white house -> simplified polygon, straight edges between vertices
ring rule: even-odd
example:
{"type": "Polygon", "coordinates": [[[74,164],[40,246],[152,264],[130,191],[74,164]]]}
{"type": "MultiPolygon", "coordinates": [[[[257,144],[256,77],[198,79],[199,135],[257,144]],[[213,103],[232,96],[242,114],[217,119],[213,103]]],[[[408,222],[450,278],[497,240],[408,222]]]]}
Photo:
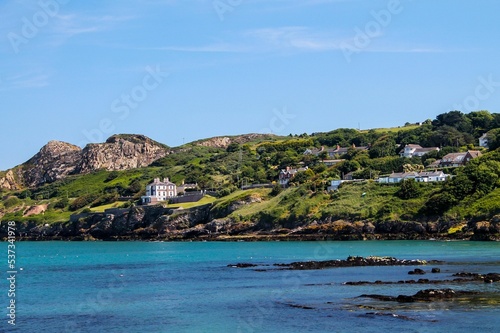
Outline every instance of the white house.
{"type": "Polygon", "coordinates": [[[440,171],[434,171],[432,172],[420,172],[416,178],[414,179],[418,182],[433,182],[444,181],[451,176],[440,171]]]}
{"type": "Polygon", "coordinates": [[[419,176],[417,172],[410,172],[396,173],[392,172],[389,176],[383,177],[378,178],[378,183],[398,183],[403,180],[406,179],[414,179],[419,176]]]}
{"type": "Polygon", "coordinates": [[[146,195],[141,197],[143,204],[153,204],[158,202],[165,201],[169,199],[177,196],[177,187],[175,183],[170,182],[168,178],[166,178],[161,182],[159,178],[155,178],[154,181],[146,186],[146,195]]]}
{"type": "Polygon", "coordinates": [[[479,139],[479,146],[487,148],[489,148],[489,142],[488,140],[489,138],[487,133],[484,133],[479,139]]]}
{"type": "Polygon", "coordinates": [[[402,152],[400,154],[401,157],[405,157],[410,158],[414,156],[416,156],[420,157],[432,151],[437,151],[441,150],[437,147],[428,147],[424,148],[419,145],[413,144],[407,144],[404,148],[402,152]]]}
{"type": "Polygon", "coordinates": [[[331,185],[326,189],[329,191],[333,191],[338,190],[338,189],[343,182],[345,182],[345,180],[331,180],[331,185]]]}
{"type": "Polygon", "coordinates": [[[388,176],[379,178],[377,183],[398,183],[406,179],[413,179],[418,182],[430,182],[445,181],[451,175],[445,174],[441,171],[435,171],[431,172],[419,172],[421,173],[416,172],[396,173],[392,173],[388,176]]]}

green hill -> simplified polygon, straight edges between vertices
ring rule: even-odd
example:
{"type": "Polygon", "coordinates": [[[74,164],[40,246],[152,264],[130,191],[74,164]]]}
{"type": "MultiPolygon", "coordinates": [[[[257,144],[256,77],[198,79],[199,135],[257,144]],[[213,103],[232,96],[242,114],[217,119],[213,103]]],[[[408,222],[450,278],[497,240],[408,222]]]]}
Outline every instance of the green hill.
{"type": "Polygon", "coordinates": [[[168,178],[179,185],[183,182],[197,183],[200,189],[208,190],[214,196],[196,203],[171,205],[166,207],[190,209],[210,205],[210,220],[224,219],[233,225],[252,226],[252,230],[306,230],[311,233],[320,232],[327,227],[342,229],[341,221],[352,223],[362,220],[363,224],[388,221],[405,223],[410,222],[488,220],[500,214],[500,154],[499,150],[500,115],[482,111],[464,114],[455,110],[418,125],[363,131],[352,129],[339,129],[329,132],[280,137],[269,135],[248,135],[207,139],[172,148],[169,154],[156,160],[147,167],[119,171],[97,170],[84,174],[74,174],[41,186],[16,190],[1,189],[0,217],[3,221],[10,220],[43,224],[68,221],[71,214],[93,211],[102,211],[106,208],[131,207],[138,205],[146,185],[155,178],[168,178]],[[447,153],[481,149],[484,155],[473,160],[464,167],[442,169],[454,177],[446,182],[420,184],[412,183],[385,185],[374,181],[378,176],[402,171],[408,166],[427,166],[447,153]],[[419,157],[403,158],[398,155],[404,146],[411,143],[427,147],[441,147],[441,150],[419,157]],[[297,173],[286,190],[277,185],[279,171],[287,167],[306,167],[307,171],[297,173]],[[338,191],[327,192],[330,181],[350,173],[356,181],[342,184],[338,191]],[[334,156],[321,153],[304,154],[305,150],[349,147],[334,156]],[[489,132],[490,150],[477,146],[478,137],[489,132]],[[270,183],[272,188],[241,190],[245,185],[270,183]],[[332,166],[324,164],[328,159],[343,160],[332,166]]]}

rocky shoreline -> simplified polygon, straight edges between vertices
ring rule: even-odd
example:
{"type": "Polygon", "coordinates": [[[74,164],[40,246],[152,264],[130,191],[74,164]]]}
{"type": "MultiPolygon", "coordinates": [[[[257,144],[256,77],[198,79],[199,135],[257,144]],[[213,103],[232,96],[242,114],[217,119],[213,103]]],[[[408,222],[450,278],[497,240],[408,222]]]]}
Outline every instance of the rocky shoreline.
{"type": "MultiPolygon", "coordinates": [[[[340,220],[332,221],[331,216],[323,221],[298,221],[287,227],[270,225],[261,221],[236,221],[230,218],[219,218],[220,212],[214,212],[210,204],[192,209],[174,210],[158,206],[142,206],[110,212],[90,214],[75,218],[71,221],[48,224],[38,224],[34,222],[16,222],[18,240],[29,240],[33,241],[52,240],[92,241],[99,240],[109,241],[130,240],[173,241],[305,241],[346,240],[455,240],[500,241],[500,215],[494,217],[489,221],[427,221],[423,222],[385,221],[376,222],[370,221],[354,221],[340,220]]],[[[0,239],[6,239],[8,233],[7,220],[0,223],[0,239]]]]}

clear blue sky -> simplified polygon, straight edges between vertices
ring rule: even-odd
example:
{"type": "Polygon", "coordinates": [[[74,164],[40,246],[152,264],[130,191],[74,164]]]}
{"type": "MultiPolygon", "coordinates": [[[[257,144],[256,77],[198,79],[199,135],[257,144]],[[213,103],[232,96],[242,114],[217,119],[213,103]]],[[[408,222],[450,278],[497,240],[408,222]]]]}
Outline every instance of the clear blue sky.
{"type": "Polygon", "coordinates": [[[424,120],[454,109],[461,104],[464,112],[482,109],[500,113],[500,0],[231,0],[127,0],[121,1],[19,0],[0,2],[0,99],[2,124],[0,134],[0,170],[5,170],[27,160],[50,140],[61,140],[82,146],[91,141],[102,141],[114,133],[140,133],[171,146],[207,137],[257,132],[272,132],[285,135],[327,131],[342,127],[362,129],[395,126],[424,120]]]}

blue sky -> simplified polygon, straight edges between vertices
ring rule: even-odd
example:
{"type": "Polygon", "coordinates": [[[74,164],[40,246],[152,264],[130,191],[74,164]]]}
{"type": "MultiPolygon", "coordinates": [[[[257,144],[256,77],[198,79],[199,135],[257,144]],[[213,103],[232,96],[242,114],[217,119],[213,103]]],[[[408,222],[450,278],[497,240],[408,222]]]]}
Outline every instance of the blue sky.
{"type": "Polygon", "coordinates": [[[500,113],[500,46],[498,42],[500,2],[495,0],[265,0],[127,0],[121,1],[19,0],[0,2],[0,93],[2,126],[0,133],[0,171],[26,161],[50,140],[61,140],[82,146],[89,142],[101,142],[114,133],[140,133],[171,146],[213,136],[260,132],[272,132],[285,135],[327,131],[343,127],[361,129],[402,125],[406,122],[422,121],[457,108],[465,112],[484,109],[500,113]]]}

